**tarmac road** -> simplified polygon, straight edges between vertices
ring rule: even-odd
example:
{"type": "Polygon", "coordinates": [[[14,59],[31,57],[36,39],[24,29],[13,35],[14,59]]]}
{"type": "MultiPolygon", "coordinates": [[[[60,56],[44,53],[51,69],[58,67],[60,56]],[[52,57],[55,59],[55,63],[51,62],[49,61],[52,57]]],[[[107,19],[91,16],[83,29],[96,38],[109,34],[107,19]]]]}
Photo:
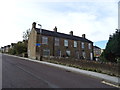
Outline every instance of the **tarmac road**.
{"type": "Polygon", "coordinates": [[[58,68],[43,64],[35,62],[25,60],[15,57],[4,55],[2,55],[2,88],[116,88],[102,83],[101,79],[94,78],[83,74],[80,74],[69,71],[67,71],[63,69],[58,68]]]}

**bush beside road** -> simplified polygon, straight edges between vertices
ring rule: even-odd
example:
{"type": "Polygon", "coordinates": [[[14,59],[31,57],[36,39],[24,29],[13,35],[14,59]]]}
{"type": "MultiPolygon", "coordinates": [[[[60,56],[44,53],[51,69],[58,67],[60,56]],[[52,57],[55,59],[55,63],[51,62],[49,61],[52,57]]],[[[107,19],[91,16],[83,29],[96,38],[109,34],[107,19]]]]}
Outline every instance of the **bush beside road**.
{"type": "Polygon", "coordinates": [[[119,69],[120,63],[106,63],[94,61],[84,60],[79,60],[71,59],[67,58],[69,59],[60,58],[62,59],[58,58],[45,58],[44,56],[43,61],[46,61],[52,63],[64,65],[77,68],[90,71],[101,73],[108,74],[108,75],[120,77],[119,69]]]}

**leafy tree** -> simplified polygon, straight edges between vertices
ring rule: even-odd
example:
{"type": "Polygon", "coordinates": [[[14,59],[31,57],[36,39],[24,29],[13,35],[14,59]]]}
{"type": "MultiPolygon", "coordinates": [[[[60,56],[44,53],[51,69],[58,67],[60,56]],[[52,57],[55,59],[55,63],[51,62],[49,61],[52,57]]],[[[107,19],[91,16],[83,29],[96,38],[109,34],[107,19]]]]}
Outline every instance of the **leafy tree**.
{"type": "Polygon", "coordinates": [[[27,56],[27,48],[28,42],[28,38],[30,34],[30,29],[29,29],[24,32],[23,33],[23,41],[20,41],[15,44],[13,48],[9,49],[9,53],[13,55],[20,55],[25,54],[26,58],[27,56]]]}
{"type": "Polygon", "coordinates": [[[16,44],[15,44],[13,48],[9,49],[9,53],[13,55],[22,55],[22,54],[27,52],[27,46],[25,41],[20,42],[22,41],[20,41],[16,44]]]}
{"type": "Polygon", "coordinates": [[[12,49],[9,49],[8,53],[14,55],[16,54],[16,52],[15,48],[10,48],[12,49]]]}
{"type": "Polygon", "coordinates": [[[107,60],[111,62],[117,62],[120,58],[120,30],[118,30],[112,35],[110,35],[108,42],[104,51],[102,55],[102,57],[103,57],[107,60]]]}
{"type": "Polygon", "coordinates": [[[27,48],[24,42],[18,42],[15,46],[14,48],[16,52],[16,54],[19,54],[17,55],[27,52],[27,48]]]}

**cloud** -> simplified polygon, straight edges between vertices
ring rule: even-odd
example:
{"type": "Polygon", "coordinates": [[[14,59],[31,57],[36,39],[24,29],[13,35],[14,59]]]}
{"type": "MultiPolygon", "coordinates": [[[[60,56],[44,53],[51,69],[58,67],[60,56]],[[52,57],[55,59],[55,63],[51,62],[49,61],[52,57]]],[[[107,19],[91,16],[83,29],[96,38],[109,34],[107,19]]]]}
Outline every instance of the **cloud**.
{"type": "Polygon", "coordinates": [[[67,2],[56,0],[45,1],[37,0],[23,0],[25,1],[19,0],[13,0],[9,1],[7,0],[3,0],[1,4],[0,2],[0,11],[2,11],[2,14],[0,18],[1,22],[0,23],[2,25],[0,33],[0,41],[5,44],[3,45],[10,43],[20,40],[22,40],[22,32],[31,27],[32,22],[36,21],[38,23],[42,24],[42,27],[45,29],[51,30],[56,26],[58,27],[58,31],[63,33],[67,33],[67,34],[72,30],[74,31],[74,35],[80,36],[84,33],[86,34],[87,38],[93,41],[96,41],[107,40],[109,36],[109,34],[113,33],[114,31],[117,27],[117,10],[117,0],[85,0],[87,1],[79,0],[75,0],[74,2],[71,0],[67,1],[67,2]],[[5,37],[5,33],[6,35],[8,37],[5,37]],[[7,30],[7,34],[6,32],[7,30]],[[8,38],[9,36],[9,40],[8,38]]]}
{"type": "MultiPolygon", "coordinates": [[[[24,2],[34,2],[32,3],[37,2],[37,3],[40,2],[118,2],[120,0],[24,0],[24,2]]],[[[18,1],[19,0],[17,0],[17,1],[18,1]]]]}
{"type": "MultiPolygon", "coordinates": [[[[52,7],[51,13],[46,13],[45,17],[50,19],[47,20],[47,23],[50,25],[45,26],[51,30],[54,26],[52,25],[57,25],[59,27],[58,30],[59,31],[65,33],[70,33],[68,32],[72,30],[74,31],[74,35],[80,36],[84,33],[87,34],[87,38],[93,41],[95,41],[108,40],[109,36],[109,34],[113,33],[114,31],[117,27],[117,6],[114,5],[116,4],[110,3],[96,3],[96,2],[89,6],[89,4],[86,5],[84,2],[84,5],[82,7],[84,6],[84,8],[81,8],[81,3],[77,4],[75,3],[65,4],[67,3],[62,4],[63,8],[67,7],[68,10],[63,10],[56,11],[56,9],[53,9],[57,6],[54,7],[53,5],[50,9],[50,5],[49,8],[50,10],[52,7]],[[81,10],[83,9],[86,8],[86,11],[82,12],[81,10]],[[52,18],[48,18],[50,17],[52,17],[52,18]],[[75,8],[76,7],[78,8],[75,8]]],[[[57,9],[59,8],[60,10],[61,4],[60,7],[57,3],[58,6],[57,9]]]]}

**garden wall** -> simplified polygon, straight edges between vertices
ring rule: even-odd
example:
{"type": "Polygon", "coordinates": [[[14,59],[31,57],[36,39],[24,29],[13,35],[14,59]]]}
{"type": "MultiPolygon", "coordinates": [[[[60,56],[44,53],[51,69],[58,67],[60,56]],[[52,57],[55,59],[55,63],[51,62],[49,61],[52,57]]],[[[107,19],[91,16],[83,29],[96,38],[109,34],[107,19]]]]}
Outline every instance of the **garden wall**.
{"type": "Polygon", "coordinates": [[[95,61],[87,60],[82,60],[67,58],[55,58],[51,57],[53,58],[47,57],[42,58],[43,61],[45,61],[53,63],[65,65],[74,67],[82,69],[96,72],[103,73],[114,76],[119,76],[120,78],[120,68],[119,70],[120,63],[109,63],[111,62],[108,63],[95,61]]]}

